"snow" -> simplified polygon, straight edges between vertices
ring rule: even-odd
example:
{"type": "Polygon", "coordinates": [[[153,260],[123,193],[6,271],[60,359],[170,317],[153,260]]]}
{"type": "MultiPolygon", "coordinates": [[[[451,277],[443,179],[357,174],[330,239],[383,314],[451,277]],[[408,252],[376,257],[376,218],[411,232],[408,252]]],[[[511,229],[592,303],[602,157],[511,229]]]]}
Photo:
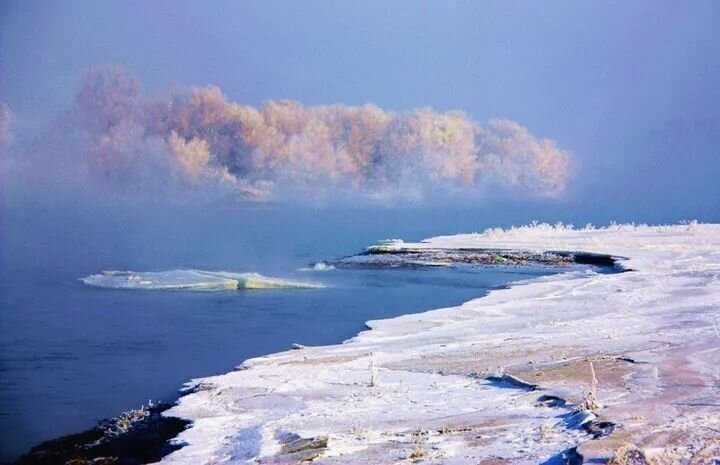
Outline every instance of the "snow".
{"type": "Polygon", "coordinates": [[[614,225],[604,228],[538,225],[473,234],[437,237],[414,244],[390,240],[378,246],[402,249],[431,248],[463,248],[585,252],[622,257],[617,266],[632,272],[609,274],[576,271],[525,281],[455,307],[367,323],[371,329],[340,345],[291,350],[246,361],[238,371],[192,381],[196,389],[165,414],[193,420],[194,424],[176,439],[188,445],[162,459],[169,464],[259,463],[294,463],[280,454],[283,436],[291,433],[306,438],[328,436],[328,445],[315,463],[477,463],[490,457],[504,463],[541,463],[574,446],[587,460],[608,458],[621,444],[634,443],[651,456],[665,454],[674,446],[678,454],[720,453],[720,396],[717,391],[720,373],[720,225],[690,223],[674,226],[614,225]],[[597,375],[597,396],[602,408],[581,419],[612,422],[614,432],[596,439],[577,425],[578,419],[570,415],[593,384],[591,370],[597,375]],[[540,386],[540,390],[530,391],[487,378],[506,373],[540,386]],[[569,404],[554,406],[538,401],[541,395],[558,396],[569,404]]]}
{"type": "Polygon", "coordinates": [[[299,271],[306,271],[323,272],[332,271],[336,269],[333,265],[321,261],[321,262],[314,263],[312,267],[304,267],[299,269],[299,271]]]}

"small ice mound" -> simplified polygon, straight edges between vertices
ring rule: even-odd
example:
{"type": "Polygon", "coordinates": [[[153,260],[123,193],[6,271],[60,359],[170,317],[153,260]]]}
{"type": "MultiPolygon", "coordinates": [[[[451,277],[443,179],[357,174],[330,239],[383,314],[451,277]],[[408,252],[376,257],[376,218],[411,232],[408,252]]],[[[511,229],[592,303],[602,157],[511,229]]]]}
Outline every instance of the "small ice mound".
{"type": "Polygon", "coordinates": [[[316,262],[313,267],[313,271],[328,271],[335,270],[335,266],[331,264],[328,264],[324,262],[316,262]]]}
{"type": "Polygon", "coordinates": [[[79,279],[88,286],[116,289],[155,290],[223,291],[227,290],[316,288],[324,287],[320,284],[292,281],[265,276],[257,273],[243,273],[221,272],[188,269],[156,272],[114,271],[104,271],[99,274],[95,274],[79,279]]]}
{"type": "Polygon", "coordinates": [[[323,272],[335,270],[336,268],[334,265],[323,262],[318,262],[308,267],[299,268],[298,270],[301,271],[308,272],[312,271],[317,272],[323,272]]]}
{"type": "Polygon", "coordinates": [[[373,253],[379,253],[384,252],[395,251],[399,250],[403,248],[405,244],[402,239],[383,239],[385,240],[380,240],[375,244],[371,246],[367,247],[367,251],[373,253]]]}

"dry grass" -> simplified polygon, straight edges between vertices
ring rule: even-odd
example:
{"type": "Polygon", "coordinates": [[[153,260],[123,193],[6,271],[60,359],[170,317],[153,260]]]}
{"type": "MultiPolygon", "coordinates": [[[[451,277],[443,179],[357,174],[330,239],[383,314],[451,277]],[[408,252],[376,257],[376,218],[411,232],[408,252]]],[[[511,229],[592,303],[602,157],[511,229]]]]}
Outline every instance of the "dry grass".
{"type": "Polygon", "coordinates": [[[597,389],[598,381],[595,372],[593,364],[591,360],[588,361],[589,364],[591,379],[590,385],[588,390],[585,394],[583,402],[577,407],[581,410],[590,411],[598,410],[601,406],[597,399],[597,389]]]}
{"type": "Polygon", "coordinates": [[[406,458],[413,461],[419,461],[426,458],[430,457],[430,451],[427,449],[426,444],[428,432],[423,430],[418,430],[412,433],[413,439],[413,447],[407,455],[406,458]]]}
{"type": "Polygon", "coordinates": [[[373,353],[370,353],[369,371],[370,377],[370,387],[379,387],[380,383],[379,384],[378,370],[373,353]]]}
{"type": "Polygon", "coordinates": [[[497,239],[502,239],[516,237],[525,237],[538,234],[551,235],[563,232],[574,231],[588,232],[597,230],[602,231],[627,231],[640,232],[656,230],[661,232],[670,233],[689,233],[693,234],[698,232],[700,224],[697,220],[687,221],[687,220],[675,225],[666,225],[650,226],[646,224],[637,224],[633,223],[619,224],[613,221],[607,226],[601,227],[597,227],[589,223],[583,227],[577,228],[573,225],[560,222],[553,224],[535,221],[527,225],[517,226],[513,226],[507,229],[499,228],[490,228],[478,235],[482,237],[497,239]]]}
{"type": "Polygon", "coordinates": [[[644,453],[633,444],[627,444],[622,446],[616,450],[614,455],[606,465],[651,465],[644,453]]]}
{"type": "Polygon", "coordinates": [[[425,448],[420,445],[416,445],[410,452],[407,457],[408,459],[415,460],[419,460],[425,458],[429,455],[429,452],[425,448]]]}
{"type": "Polygon", "coordinates": [[[669,446],[659,451],[645,452],[633,444],[626,444],[617,449],[607,465],[717,465],[720,461],[720,440],[716,439],[697,445],[669,446]]]}

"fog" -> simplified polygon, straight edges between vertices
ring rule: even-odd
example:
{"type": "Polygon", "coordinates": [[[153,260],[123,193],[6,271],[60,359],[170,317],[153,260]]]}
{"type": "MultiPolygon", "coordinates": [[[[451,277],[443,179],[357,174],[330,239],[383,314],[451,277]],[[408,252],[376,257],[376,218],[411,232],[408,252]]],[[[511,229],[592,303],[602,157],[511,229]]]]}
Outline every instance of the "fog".
{"type": "Polygon", "coordinates": [[[0,175],[2,179],[4,255],[13,254],[34,236],[45,245],[55,236],[66,238],[54,248],[77,254],[76,240],[85,239],[87,254],[103,255],[96,244],[107,241],[147,258],[142,245],[164,236],[152,254],[165,254],[168,262],[184,262],[190,249],[197,260],[219,247],[210,240],[232,221],[240,228],[267,226],[267,236],[286,234],[308,222],[332,237],[367,223],[362,241],[401,235],[419,236],[525,223],[535,220],[572,223],[714,221],[720,220],[720,166],[717,155],[720,126],[720,39],[715,23],[719,12],[715,2],[583,5],[567,2],[544,7],[490,2],[482,5],[396,2],[338,6],[327,2],[303,6],[271,2],[196,4],[188,2],[109,2],[99,5],[76,1],[31,2],[9,1],[0,6],[0,175]]]}

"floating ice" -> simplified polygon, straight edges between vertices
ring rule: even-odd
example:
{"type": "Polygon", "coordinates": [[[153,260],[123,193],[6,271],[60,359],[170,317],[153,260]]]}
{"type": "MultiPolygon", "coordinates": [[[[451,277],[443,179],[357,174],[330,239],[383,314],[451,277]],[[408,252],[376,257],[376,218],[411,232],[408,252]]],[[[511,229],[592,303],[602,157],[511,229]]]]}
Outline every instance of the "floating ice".
{"type": "Polygon", "coordinates": [[[335,269],[335,266],[324,262],[318,262],[314,264],[313,269],[315,271],[330,271],[335,269]]]}
{"type": "Polygon", "coordinates": [[[156,272],[104,271],[100,274],[94,274],[80,279],[84,284],[97,287],[119,289],[213,291],[247,289],[281,289],[304,288],[318,288],[323,286],[319,284],[294,281],[264,276],[257,273],[238,273],[215,271],[208,271],[189,269],[156,272]]]}
{"type": "Polygon", "coordinates": [[[309,272],[321,272],[332,271],[337,268],[333,265],[322,261],[315,263],[311,266],[300,268],[299,267],[298,271],[309,272]]]}

